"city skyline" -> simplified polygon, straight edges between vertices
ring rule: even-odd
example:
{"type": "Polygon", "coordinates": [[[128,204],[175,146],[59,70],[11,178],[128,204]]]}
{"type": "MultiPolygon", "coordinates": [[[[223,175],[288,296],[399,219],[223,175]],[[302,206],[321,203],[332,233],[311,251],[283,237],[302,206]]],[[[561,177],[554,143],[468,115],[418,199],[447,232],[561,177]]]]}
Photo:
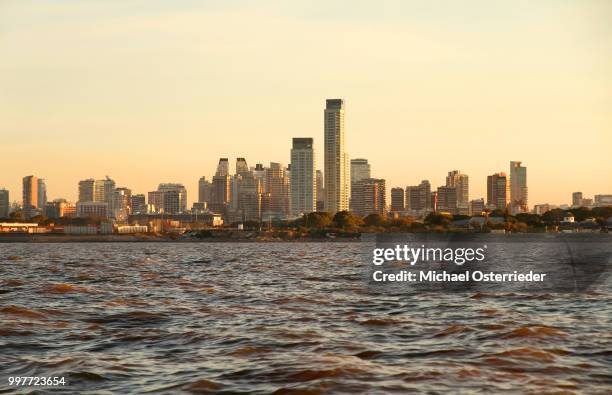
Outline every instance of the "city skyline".
{"type": "Polygon", "coordinates": [[[321,129],[321,104],[325,98],[341,97],[346,100],[346,150],[351,158],[368,158],[374,176],[386,179],[387,188],[417,184],[428,178],[433,188],[443,185],[446,172],[457,168],[471,177],[470,198],[486,197],[486,176],[508,170],[507,161],[520,160],[529,167],[529,203],[564,204],[576,189],[588,196],[612,190],[612,180],[600,176],[612,172],[607,150],[612,142],[611,47],[612,27],[603,15],[610,15],[610,4],[596,0],[577,3],[539,2],[523,13],[520,6],[479,2],[467,16],[462,5],[449,3],[445,7],[406,1],[374,5],[334,2],[319,12],[301,6],[262,2],[256,7],[238,4],[216,5],[192,3],[135,2],[86,3],[9,1],[0,5],[3,30],[0,46],[4,55],[0,60],[0,133],[3,159],[10,164],[0,175],[0,186],[8,188],[14,201],[24,175],[30,174],[48,180],[48,196],[77,201],[77,181],[109,174],[121,185],[142,193],[153,190],[161,182],[182,182],[190,192],[188,206],[196,199],[198,178],[213,175],[219,156],[246,157],[249,163],[290,162],[291,138],[312,135],[322,171],[324,147],[321,129]],[[25,155],[35,158],[20,166],[25,155]]]}

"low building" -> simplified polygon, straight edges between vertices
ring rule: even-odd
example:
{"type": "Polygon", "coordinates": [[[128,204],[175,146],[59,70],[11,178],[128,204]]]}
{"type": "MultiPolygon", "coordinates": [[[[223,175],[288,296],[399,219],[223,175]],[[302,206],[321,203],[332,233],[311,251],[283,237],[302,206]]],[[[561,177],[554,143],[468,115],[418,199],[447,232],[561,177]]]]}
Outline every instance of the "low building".
{"type": "Polygon", "coordinates": [[[86,217],[94,217],[107,218],[110,214],[108,208],[108,204],[105,202],[77,202],[76,207],[77,217],[83,218],[86,217]]]}

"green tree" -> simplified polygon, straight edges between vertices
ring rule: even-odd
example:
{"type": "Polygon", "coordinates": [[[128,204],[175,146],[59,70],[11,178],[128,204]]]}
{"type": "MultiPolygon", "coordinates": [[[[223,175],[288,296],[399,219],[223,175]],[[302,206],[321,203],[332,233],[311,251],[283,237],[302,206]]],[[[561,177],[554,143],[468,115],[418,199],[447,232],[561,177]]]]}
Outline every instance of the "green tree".
{"type": "Polygon", "coordinates": [[[333,219],[335,226],[344,230],[351,231],[355,231],[359,226],[363,224],[362,218],[348,211],[344,210],[336,213],[333,219]]]}

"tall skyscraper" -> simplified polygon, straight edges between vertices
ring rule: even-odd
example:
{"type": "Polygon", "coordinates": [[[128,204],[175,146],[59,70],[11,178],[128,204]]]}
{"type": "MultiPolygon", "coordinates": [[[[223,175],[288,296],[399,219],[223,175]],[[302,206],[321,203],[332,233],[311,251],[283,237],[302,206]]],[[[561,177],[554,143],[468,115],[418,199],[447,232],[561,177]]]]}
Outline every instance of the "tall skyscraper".
{"type": "Polygon", "coordinates": [[[312,138],[293,138],[293,143],[291,151],[291,198],[292,216],[296,217],[316,211],[317,197],[315,152],[314,151],[312,138]]]}
{"type": "Polygon", "coordinates": [[[572,206],[574,207],[578,207],[582,206],[583,196],[582,192],[576,192],[572,193],[572,206]]]}
{"type": "Polygon", "coordinates": [[[198,184],[198,202],[206,202],[210,204],[212,200],[212,183],[205,178],[204,176],[199,179],[198,184]]]}
{"type": "Polygon", "coordinates": [[[316,211],[324,211],[325,206],[324,203],[325,196],[324,191],[324,182],[323,173],[321,170],[317,170],[316,173],[316,194],[317,200],[316,207],[316,211]]]}
{"type": "Polygon", "coordinates": [[[458,214],[457,199],[458,194],[457,191],[457,187],[453,186],[442,186],[437,188],[437,211],[448,212],[452,214],[458,214]]]}
{"type": "Polygon", "coordinates": [[[240,212],[242,221],[260,221],[261,217],[262,201],[262,184],[260,179],[253,174],[254,173],[250,171],[241,175],[240,180],[238,194],[238,209],[240,212]]]}
{"type": "Polygon", "coordinates": [[[215,175],[218,176],[228,176],[229,174],[229,163],[228,158],[220,158],[218,164],[215,175]]]}
{"type": "Polygon", "coordinates": [[[278,218],[283,219],[290,215],[290,181],[286,174],[286,170],[282,164],[271,162],[270,167],[266,168],[266,182],[268,190],[267,191],[270,195],[269,207],[266,207],[266,211],[263,215],[267,218],[278,218]]]}
{"type": "Polygon", "coordinates": [[[9,210],[10,206],[9,201],[9,191],[6,189],[0,189],[0,218],[8,218],[9,216],[9,210]]]}
{"type": "Polygon", "coordinates": [[[22,195],[23,201],[23,210],[25,219],[29,219],[38,214],[40,208],[38,204],[38,187],[39,185],[37,177],[31,175],[23,178],[23,191],[22,195]]]}
{"type": "Polygon", "coordinates": [[[352,203],[353,205],[353,210],[357,215],[364,216],[375,213],[383,216],[386,212],[386,184],[384,179],[367,178],[356,182],[354,186],[355,190],[353,194],[354,198],[352,203]]]}
{"type": "Polygon", "coordinates": [[[404,211],[405,209],[405,196],[404,189],[400,187],[396,187],[391,189],[391,211],[398,212],[404,211]]]}
{"type": "Polygon", "coordinates": [[[112,215],[113,211],[114,196],[115,186],[115,181],[110,178],[111,177],[106,176],[106,178],[102,180],[96,180],[94,186],[94,202],[103,202],[107,203],[108,215],[112,215]]]}
{"type": "Polygon", "coordinates": [[[493,209],[498,209],[505,210],[508,204],[508,185],[506,173],[500,172],[501,173],[496,173],[487,177],[487,204],[488,208],[493,209]]]}
{"type": "Polygon", "coordinates": [[[521,166],[521,161],[510,161],[510,196],[512,212],[513,214],[521,212],[528,212],[528,200],[527,177],[527,172],[526,167],[521,166]]]}
{"type": "Polygon", "coordinates": [[[231,198],[231,177],[228,175],[215,175],[212,182],[213,186],[213,190],[212,197],[210,204],[210,209],[215,213],[220,214],[227,218],[227,212],[231,198]]]}
{"type": "Polygon", "coordinates": [[[46,185],[44,179],[39,178],[38,181],[38,207],[43,214],[44,214],[44,210],[47,202],[47,196],[46,185]]]}
{"type": "Polygon", "coordinates": [[[324,166],[325,198],[325,210],[331,213],[335,213],[339,211],[348,210],[349,206],[350,188],[350,172],[348,158],[345,146],[345,126],[344,101],[341,99],[328,99],[326,102],[326,108],[324,111],[324,166]]]}
{"type": "Polygon", "coordinates": [[[446,187],[456,187],[456,197],[457,213],[462,214],[468,214],[469,210],[469,180],[468,175],[463,173],[458,170],[454,170],[449,172],[446,178],[446,187]]]}
{"type": "Polygon", "coordinates": [[[248,166],[245,158],[237,158],[236,161],[236,169],[235,174],[238,175],[242,175],[249,172],[249,168],[248,166]]]}

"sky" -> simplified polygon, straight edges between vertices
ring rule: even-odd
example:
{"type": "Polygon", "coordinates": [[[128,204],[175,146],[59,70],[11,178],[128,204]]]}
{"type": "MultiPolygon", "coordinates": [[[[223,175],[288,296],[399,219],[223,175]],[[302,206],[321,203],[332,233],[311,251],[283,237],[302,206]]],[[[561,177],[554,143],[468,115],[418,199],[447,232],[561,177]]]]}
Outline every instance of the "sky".
{"type": "Polygon", "coordinates": [[[586,197],[612,192],[612,4],[608,0],[472,1],[346,0],[273,1],[49,0],[0,0],[0,186],[10,190],[12,200],[21,200],[21,178],[31,174],[47,180],[48,198],[78,199],[78,180],[108,176],[137,194],[155,190],[160,182],[181,182],[187,187],[189,203],[197,199],[197,179],[213,175],[219,157],[229,157],[232,169],[237,157],[245,157],[249,165],[274,162],[288,163],[292,137],[314,137],[319,170],[323,163],[323,111],[326,98],[345,98],[347,151],[351,158],[368,158],[374,177],[387,179],[387,187],[414,185],[427,178],[434,188],[444,184],[447,171],[458,169],[470,176],[470,199],[486,197],[486,175],[509,170],[510,160],[522,161],[528,172],[529,204],[570,204],[572,191],[582,191],[586,197]]]}

